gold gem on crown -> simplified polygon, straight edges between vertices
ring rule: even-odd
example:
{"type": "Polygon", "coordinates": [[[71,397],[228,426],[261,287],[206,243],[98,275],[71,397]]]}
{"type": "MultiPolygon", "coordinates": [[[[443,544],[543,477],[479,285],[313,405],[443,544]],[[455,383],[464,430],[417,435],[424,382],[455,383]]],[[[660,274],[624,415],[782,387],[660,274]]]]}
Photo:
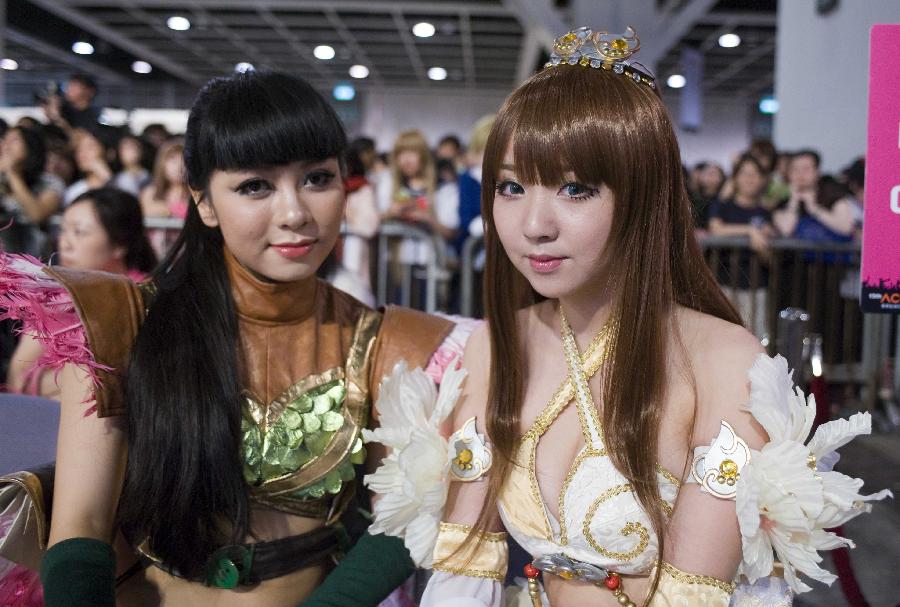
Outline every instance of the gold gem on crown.
{"type": "Polygon", "coordinates": [[[549,68],[564,64],[605,69],[632,78],[635,82],[645,84],[652,89],[656,88],[654,77],[647,68],[628,59],[640,49],[640,40],[630,25],[623,34],[613,34],[603,31],[596,32],[586,27],[580,27],[565,34],[555,40],[550,61],[544,67],[549,68]]]}

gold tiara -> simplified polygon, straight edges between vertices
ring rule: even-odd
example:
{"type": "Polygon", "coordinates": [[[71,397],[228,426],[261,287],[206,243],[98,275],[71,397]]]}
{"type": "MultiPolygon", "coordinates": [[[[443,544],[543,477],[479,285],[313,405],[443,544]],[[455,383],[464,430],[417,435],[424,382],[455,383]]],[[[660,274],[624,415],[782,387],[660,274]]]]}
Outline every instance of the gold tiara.
{"type": "Polygon", "coordinates": [[[640,49],[640,40],[633,29],[629,26],[622,35],[617,35],[602,31],[595,32],[589,28],[583,27],[573,30],[555,40],[550,60],[544,67],[549,68],[564,64],[581,66],[609,70],[626,76],[638,83],[644,83],[654,90],[656,86],[654,77],[646,67],[628,59],[640,49]]]}

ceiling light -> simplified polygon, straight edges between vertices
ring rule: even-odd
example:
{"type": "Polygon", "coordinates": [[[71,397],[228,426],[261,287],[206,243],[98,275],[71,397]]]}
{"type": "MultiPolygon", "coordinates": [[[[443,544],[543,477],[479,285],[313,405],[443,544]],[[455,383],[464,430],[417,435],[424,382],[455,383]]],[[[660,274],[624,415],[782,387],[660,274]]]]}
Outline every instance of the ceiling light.
{"type": "Polygon", "coordinates": [[[139,60],[132,63],[131,69],[136,73],[141,74],[147,74],[152,72],[152,67],[150,63],[143,61],[139,60]]]}
{"type": "Polygon", "coordinates": [[[171,29],[177,31],[185,31],[190,29],[191,25],[190,21],[186,18],[182,16],[172,16],[167,19],[167,26],[171,29]]]}
{"type": "Polygon", "coordinates": [[[778,101],[774,97],[768,96],[761,99],[759,103],[759,111],[764,114],[774,114],[778,112],[780,105],[778,101]]]}
{"type": "Polygon", "coordinates": [[[315,47],[313,53],[316,58],[322,60],[329,60],[334,58],[335,54],[334,48],[328,45],[322,45],[315,47]]]}
{"type": "Polygon", "coordinates": [[[414,35],[421,38],[425,38],[432,37],[435,33],[435,26],[428,22],[419,22],[413,26],[412,31],[414,35]]]}
{"type": "Polygon", "coordinates": [[[3,58],[0,62],[0,69],[12,71],[13,70],[17,70],[19,66],[18,62],[12,59],[8,58],[3,58]]]}
{"type": "Polygon", "coordinates": [[[438,81],[443,80],[447,78],[447,72],[445,68],[439,67],[432,67],[428,69],[427,75],[429,79],[438,81]]]}
{"type": "Polygon", "coordinates": [[[333,90],[333,96],[335,100],[342,101],[349,101],[354,99],[356,92],[354,87],[349,84],[343,83],[335,86],[333,90]]]}
{"type": "Polygon", "coordinates": [[[94,53],[94,49],[93,45],[88,42],[82,41],[78,41],[72,44],[72,51],[77,54],[84,55],[89,55],[94,53]]]}
{"type": "Polygon", "coordinates": [[[678,89],[684,87],[686,84],[686,79],[683,75],[679,74],[673,74],[668,77],[667,81],[667,85],[671,88],[678,89]]]}
{"type": "Polygon", "coordinates": [[[719,37],[718,42],[719,46],[726,48],[733,48],[739,46],[741,42],[741,38],[736,34],[732,33],[728,33],[723,35],[719,37]]]}
{"type": "Polygon", "coordinates": [[[366,66],[357,64],[350,67],[349,74],[352,78],[361,79],[367,78],[369,74],[369,70],[366,66]]]}
{"type": "Polygon", "coordinates": [[[251,63],[247,62],[240,62],[235,65],[234,70],[239,73],[244,73],[254,71],[254,67],[251,63]]]}

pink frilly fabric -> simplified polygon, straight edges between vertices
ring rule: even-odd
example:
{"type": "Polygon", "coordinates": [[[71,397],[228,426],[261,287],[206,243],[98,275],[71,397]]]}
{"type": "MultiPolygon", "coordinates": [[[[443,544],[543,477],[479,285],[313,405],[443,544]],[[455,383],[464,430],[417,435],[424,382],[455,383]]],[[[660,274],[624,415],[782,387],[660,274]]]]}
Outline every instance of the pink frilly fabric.
{"type": "MultiPolygon", "coordinates": [[[[434,382],[439,385],[447,368],[455,359],[460,364],[467,340],[471,334],[483,321],[459,316],[439,315],[456,324],[450,333],[431,357],[425,371],[434,382]]],[[[386,599],[378,607],[415,607],[415,581],[416,573],[409,580],[397,589],[386,599]]]]}
{"type": "Polygon", "coordinates": [[[0,253],[0,320],[11,319],[23,322],[21,331],[34,336],[45,349],[30,372],[32,376],[44,370],[54,370],[57,374],[69,363],[80,365],[89,373],[95,390],[99,387],[98,370],[111,370],[96,362],[88,346],[83,326],[69,294],[58,282],[43,272],[43,266],[40,261],[28,255],[0,253]]]}
{"type": "MultiPolygon", "coordinates": [[[[0,607],[44,607],[43,592],[38,573],[0,557],[0,607]]],[[[12,523],[12,517],[0,517],[0,538],[7,534],[12,523]]]]}
{"type": "Polygon", "coordinates": [[[430,359],[425,371],[433,380],[436,384],[440,384],[444,374],[451,362],[456,358],[460,364],[468,338],[471,334],[483,321],[466,317],[437,314],[456,324],[450,333],[430,359]]]}

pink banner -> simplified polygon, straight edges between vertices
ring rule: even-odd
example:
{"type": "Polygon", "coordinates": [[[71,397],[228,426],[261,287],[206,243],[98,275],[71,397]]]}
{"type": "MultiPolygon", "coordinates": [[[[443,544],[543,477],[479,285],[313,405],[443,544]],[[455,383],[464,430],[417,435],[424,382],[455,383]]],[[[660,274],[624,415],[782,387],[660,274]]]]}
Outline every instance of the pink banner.
{"type": "Polygon", "coordinates": [[[865,180],[863,242],[861,277],[862,282],[861,307],[865,312],[900,312],[900,25],[874,25],[871,30],[868,114],[868,139],[865,180]]]}

